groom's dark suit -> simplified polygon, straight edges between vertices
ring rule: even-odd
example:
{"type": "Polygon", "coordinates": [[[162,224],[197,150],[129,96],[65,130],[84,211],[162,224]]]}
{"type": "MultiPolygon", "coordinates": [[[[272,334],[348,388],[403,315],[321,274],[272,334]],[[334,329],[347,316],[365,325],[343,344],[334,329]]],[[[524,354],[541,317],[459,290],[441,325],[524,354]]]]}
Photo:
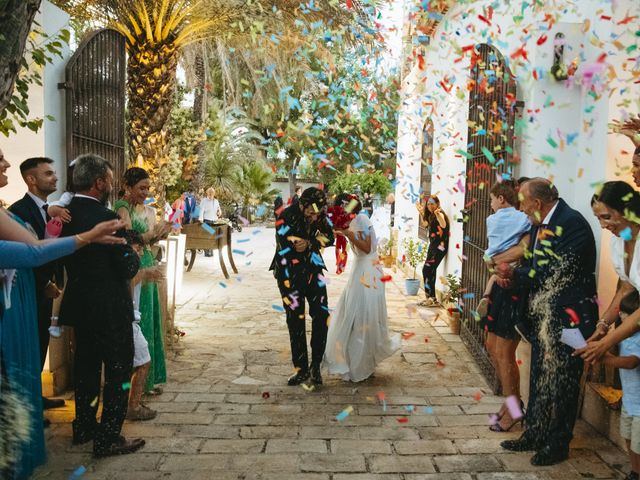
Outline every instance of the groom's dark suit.
{"type": "MultiPolygon", "coordinates": [[[[129,245],[108,246],[93,244],[80,249],[65,259],[68,276],[67,286],[61,307],[60,320],[62,324],[75,326],[76,339],[75,366],[76,392],[76,417],[73,424],[74,438],[77,442],[95,438],[94,450],[105,449],[118,439],[127,410],[128,398],[128,384],[131,378],[133,358],[133,309],[129,280],[138,272],[139,258],[129,245]],[[96,420],[100,391],[101,370],[104,362],[105,378],[102,419],[98,426],[96,420]]],[[[67,207],[73,220],[63,227],[63,236],[70,236],[84,232],[101,222],[119,218],[116,214],[94,199],[76,196],[67,207]]]]}
{"type": "MultiPolygon", "coordinates": [[[[40,351],[41,369],[44,365],[49,343],[50,336],[48,330],[51,324],[51,317],[53,300],[45,295],[45,289],[47,284],[51,281],[55,281],[56,285],[61,288],[64,281],[64,274],[61,260],[57,260],[33,269],[34,273],[38,321],[38,332],[40,347],[40,351]]],[[[34,200],[29,194],[25,194],[23,198],[19,200],[10,206],[9,210],[31,226],[40,240],[45,239],[45,229],[46,227],[44,210],[40,209],[34,200]]]]}
{"type": "Polygon", "coordinates": [[[333,231],[323,213],[315,223],[309,223],[305,218],[298,202],[283,210],[276,226],[276,252],[270,268],[274,273],[283,300],[290,337],[293,364],[301,373],[309,370],[306,336],[305,299],[309,302],[309,312],[312,319],[312,333],[311,340],[312,354],[311,367],[320,367],[325,350],[328,326],[327,321],[329,314],[325,282],[320,277],[325,267],[321,253],[321,249],[332,244],[334,240],[333,231]],[[293,242],[294,237],[309,241],[309,247],[303,252],[296,252],[293,242]]]}
{"type": "Polygon", "coordinates": [[[583,369],[582,358],[572,356],[573,349],[561,343],[560,338],[563,328],[579,328],[586,339],[594,332],[598,314],[595,274],[596,262],[596,248],[593,233],[588,223],[582,215],[568,206],[564,200],[560,199],[548,225],[533,226],[530,235],[531,254],[522,266],[515,270],[515,281],[529,290],[532,349],[530,388],[527,416],[527,428],[522,437],[538,450],[545,447],[554,452],[567,454],[577,413],[580,379],[583,369]]]}

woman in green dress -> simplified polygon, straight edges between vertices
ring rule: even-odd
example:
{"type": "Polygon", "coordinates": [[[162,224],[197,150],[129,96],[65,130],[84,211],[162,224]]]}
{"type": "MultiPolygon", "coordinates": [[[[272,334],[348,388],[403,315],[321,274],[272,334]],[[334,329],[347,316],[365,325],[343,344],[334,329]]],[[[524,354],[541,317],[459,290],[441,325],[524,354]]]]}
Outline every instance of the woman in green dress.
{"type": "MultiPolygon", "coordinates": [[[[156,223],[154,210],[144,204],[149,194],[150,182],[149,174],[143,169],[138,167],[132,167],[125,172],[123,182],[124,191],[119,200],[114,204],[114,209],[126,224],[128,229],[133,229],[141,235],[145,243],[144,253],[141,257],[141,269],[157,267],[149,246],[167,235],[171,229],[171,222],[156,223]]],[[[132,379],[130,402],[137,406],[143,390],[149,394],[159,394],[163,391],[156,385],[166,383],[166,371],[161,312],[157,283],[151,281],[142,284],[139,309],[141,314],[140,328],[148,344],[151,361],[145,383],[144,377],[146,372],[140,371],[132,379]]]]}

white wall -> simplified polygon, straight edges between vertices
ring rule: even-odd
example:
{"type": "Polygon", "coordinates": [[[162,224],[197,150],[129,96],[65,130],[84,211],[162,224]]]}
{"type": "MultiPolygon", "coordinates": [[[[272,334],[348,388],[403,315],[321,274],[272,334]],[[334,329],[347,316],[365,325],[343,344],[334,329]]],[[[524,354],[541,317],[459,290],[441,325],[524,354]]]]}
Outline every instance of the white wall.
{"type": "MultiPolygon", "coordinates": [[[[8,171],[9,185],[0,191],[0,197],[10,205],[24,195],[26,188],[19,171],[19,164],[27,158],[37,156],[48,156],[55,160],[55,165],[59,179],[58,184],[59,192],[51,196],[56,198],[65,186],[66,163],[65,138],[65,101],[64,90],[58,90],[58,82],[64,82],[64,69],[70,54],[69,48],[65,45],[63,49],[63,58],[55,56],[52,63],[45,66],[43,75],[43,86],[31,85],[28,102],[32,118],[53,115],[55,121],[45,119],[43,127],[37,134],[25,128],[7,138],[0,137],[0,146],[5,156],[12,166],[8,171]]],[[[49,36],[54,36],[63,28],[68,28],[69,16],[46,0],[44,0],[35,20],[49,36]]]]}
{"type": "MultiPolygon", "coordinates": [[[[524,133],[521,143],[521,165],[514,175],[541,176],[553,179],[565,201],[586,215],[599,240],[600,229],[590,211],[589,199],[594,189],[593,184],[607,178],[607,125],[612,101],[609,97],[616,85],[611,81],[609,69],[604,71],[603,80],[594,82],[594,93],[589,95],[590,85],[582,85],[582,71],[590,70],[601,54],[607,53],[606,65],[620,66],[629,55],[612,43],[612,34],[626,33],[625,47],[631,44],[637,24],[618,26],[617,22],[627,14],[639,15],[640,2],[625,0],[617,1],[615,11],[611,11],[611,3],[589,0],[579,2],[559,1],[533,12],[531,4],[524,12],[524,19],[516,25],[514,17],[521,14],[522,2],[494,2],[485,0],[453,7],[436,30],[427,54],[424,71],[416,66],[407,78],[403,90],[405,95],[400,120],[398,148],[398,184],[396,188],[397,211],[400,216],[400,237],[417,236],[417,214],[409,193],[417,188],[420,168],[420,133],[426,118],[430,116],[434,124],[434,166],[433,193],[437,194],[452,221],[452,230],[449,254],[439,273],[460,273],[462,262],[462,224],[456,222],[464,203],[464,192],[458,187],[464,184],[465,159],[456,150],[467,151],[467,144],[474,140],[467,138],[469,54],[461,56],[462,46],[492,42],[509,63],[517,81],[519,98],[525,102],[524,133]],[[565,64],[580,55],[580,66],[575,82],[556,82],[545,75],[552,66],[554,35],[560,30],[566,35],[565,64]],[[490,4],[495,8],[490,27],[478,18],[490,4]],[[529,62],[509,59],[523,45],[528,53],[529,62]],[[545,12],[557,17],[549,31],[545,19],[545,12]],[[453,86],[449,94],[438,84],[446,78],[453,86]],[[572,146],[566,141],[567,135],[577,134],[572,146]],[[538,47],[537,40],[544,34],[548,40],[538,47]],[[551,137],[559,146],[555,149],[546,141],[551,137]],[[543,156],[554,157],[551,164],[542,161],[543,156]],[[533,78],[534,69],[541,80],[533,78]],[[611,16],[613,20],[603,20],[603,16],[611,16]]],[[[627,91],[613,91],[621,97],[616,102],[631,101],[626,110],[638,112],[639,87],[627,79],[623,81],[627,91]]],[[[612,117],[619,117],[619,107],[612,117]]],[[[627,62],[627,69],[632,68],[632,62],[627,62]]]]}

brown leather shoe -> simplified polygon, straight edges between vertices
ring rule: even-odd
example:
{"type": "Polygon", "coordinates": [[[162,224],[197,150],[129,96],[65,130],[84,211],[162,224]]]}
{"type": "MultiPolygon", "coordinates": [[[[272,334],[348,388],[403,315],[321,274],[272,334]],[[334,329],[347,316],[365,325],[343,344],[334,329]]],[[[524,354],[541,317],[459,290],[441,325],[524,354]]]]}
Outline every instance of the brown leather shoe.
{"type": "Polygon", "coordinates": [[[96,448],[94,444],[94,456],[99,458],[102,457],[129,454],[138,450],[145,445],[145,440],[141,438],[137,438],[129,440],[122,436],[120,436],[117,441],[104,448],[96,448]]]}

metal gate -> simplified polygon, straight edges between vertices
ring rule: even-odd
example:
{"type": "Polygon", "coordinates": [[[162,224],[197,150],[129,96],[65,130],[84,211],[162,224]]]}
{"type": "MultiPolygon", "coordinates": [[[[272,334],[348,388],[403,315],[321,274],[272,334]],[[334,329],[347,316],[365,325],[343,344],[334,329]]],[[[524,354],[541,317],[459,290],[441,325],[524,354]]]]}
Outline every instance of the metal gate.
{"type": "Polygon", "coordinates": [[[114,169],[114,182],[112,196],[117,195],[125,167],[125,108],[126,62],[125,38],[115,30],[104,29],[90,34],[82,42],[67,64],[65,74],[65,83],[58,86],[67,90],[66,99],[66,111],[67,165],[80,154],[93,153],[102,156],[112,164],[114,169]]]}
{"type": "Polygon", "coordinates": [[[489,276],[483,257],[487,244],[486,219],[491,213],[489,190],[496,181],[496,176],[511,170],[513,153],[516,106],[516,82],[499,51],[488,44],[478,44],[472,53],[470,78],[469,119],[464,216],[464,230],[462,276],[462,285],[467,293],[474,293],[473,298],[465,298],[461,334],[462,340],[469,348],[484,375],[496,393],[499,389],[499,383],[485,347],[486,334],[473,314],[481,297],[489,276]]]}

